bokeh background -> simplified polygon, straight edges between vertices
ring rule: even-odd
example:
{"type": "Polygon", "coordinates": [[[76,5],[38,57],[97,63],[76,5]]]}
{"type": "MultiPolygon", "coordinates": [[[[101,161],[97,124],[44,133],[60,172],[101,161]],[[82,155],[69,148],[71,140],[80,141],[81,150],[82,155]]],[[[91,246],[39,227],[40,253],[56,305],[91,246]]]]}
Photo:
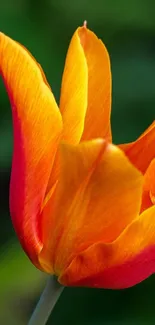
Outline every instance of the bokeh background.
{"type": "MultiPolygon", "coordinates": [[[[0,30],[26,46],[41,64],[58,101],[62,72],[67,48],[71,37],[75,29],[87,19],[88,25],[104,42],[108,48],[111,60],[113,79],[113,94],[112,117],[113,138],[115,143],[134,140],[153,120],[155,116],[155,2],[151,0],[71,0],[6,0],[0,2],[0,30]]],[[[0,203],[0,325],[25,325],[46,281],[46,276],[34,268],[22,250],[14,233],[10,218],[8,201],[12,148],[12,129],[10,105],[3,83],[0,79],[0,166],[1,178],[0,182],[1,188],[0,203]]],[[[119,291],[66,288],[63,293],[48,323],[55,325],[65,324],[82,325],[106,325],[115,324],[132,325],[155,324],[155,277],[153,276],[142,283],[130,289],[119,291]]]]}

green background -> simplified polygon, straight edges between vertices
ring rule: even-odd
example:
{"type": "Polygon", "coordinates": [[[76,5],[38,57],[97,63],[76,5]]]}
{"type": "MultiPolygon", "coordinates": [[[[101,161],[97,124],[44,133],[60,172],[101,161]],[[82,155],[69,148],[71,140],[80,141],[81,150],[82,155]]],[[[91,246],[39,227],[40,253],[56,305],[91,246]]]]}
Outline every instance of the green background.
{"type": "MultiPolygon", "coordinates": [[[[113,81],[112,120],[113,138],[115,143],[124,142],[133,140],[154,120],[155,112],[155,4],[153,0],[77,0],[6,0],[0,2],[0,30],[20,42],[27,47],[41,64],[56,96],[58,98],[65,56],[70,39],[75,29],[86,19],[89,27],[103,40],[107,47],[111,58],[113,81]]],[[[46,281],[46,276],[37,270],[29,261],[22,250],[14,233],[9,214],[9,205],[8,201],[12,148],[12,128],[10,104],[3,84],[0,79],[0,170],[1,174],[0,236],[0,324],[9,325],[25,325],[46,281]]],[[[128,325],[155,324],[155,277],[153,276],[140,284],[127,290],[115,291],[97,289],[69,288],[65,289],[48,323],[55,325],[63,324],[84,325],[109,325],[113,324],[128,325]]]]}

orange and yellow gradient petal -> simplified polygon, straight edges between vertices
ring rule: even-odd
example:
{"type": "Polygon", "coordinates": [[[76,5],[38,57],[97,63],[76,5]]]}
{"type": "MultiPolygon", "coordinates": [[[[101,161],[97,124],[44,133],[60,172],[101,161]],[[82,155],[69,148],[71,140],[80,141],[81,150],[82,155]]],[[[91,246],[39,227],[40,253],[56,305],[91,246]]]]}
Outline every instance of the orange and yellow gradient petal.
{"type": "Polygon", "coordinates": [[[53,269],[58,276],[66,267],[77,253],[88,247],[94,243],[102,240],[106,243],[110,242],[117,238],[127,225],[135,219],[140,211],[143,177],[139,171],[132,165],[122,151],[115,146],[107,143],[101,139],[97,139],[74,146],[63,144],[61,148],[61,163],[60,176],[55,201],[53,226],[54,232],[49,230],[49,235],[46,240],[39,260],[45,265],[45,269],[49,272],[53,269]]]}
{"type": "Polygon", "coordinates": [[[111,142],[111,126],[110,122],[111,106],[111,72],[109,55],[107,50],[105,46],[99,38],[91,31],[85,27],[78,29],[78,33],[83,50],[86,58],[88,70],[88,101],[85,122],[84,130],[81,141],[85,141],[90,140],[96,138],[103,138],[110,142],[111,142]]]}
{"type": "Polygon", "coordinates": [[[101,40],[99,40],[95,34],[84,26],[76,30],[72,38],[67,55],[62,82],[60,102],[60,107],[64,124],[64,140],[71,144],[77,144],[80,140],[83,141],[90,140],[96,138],[104,138],[108,141],[111,141],[111,127],[110,123],[111,101],[111,75],[109,55],[104,45],[101,40]]]}

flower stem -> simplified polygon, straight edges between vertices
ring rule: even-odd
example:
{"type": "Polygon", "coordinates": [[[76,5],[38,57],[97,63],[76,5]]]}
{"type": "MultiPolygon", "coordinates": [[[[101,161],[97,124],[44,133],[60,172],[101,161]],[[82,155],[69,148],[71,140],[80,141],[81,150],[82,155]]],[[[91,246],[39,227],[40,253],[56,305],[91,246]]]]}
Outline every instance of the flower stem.
{"type": "Polygon", "coordinates": [[[54,276],[50,277],[43,292],[37,305],[28,323],[28,325],[45,325],[56,303],[59,298],[64,287],[59,284],[54,276]]]}

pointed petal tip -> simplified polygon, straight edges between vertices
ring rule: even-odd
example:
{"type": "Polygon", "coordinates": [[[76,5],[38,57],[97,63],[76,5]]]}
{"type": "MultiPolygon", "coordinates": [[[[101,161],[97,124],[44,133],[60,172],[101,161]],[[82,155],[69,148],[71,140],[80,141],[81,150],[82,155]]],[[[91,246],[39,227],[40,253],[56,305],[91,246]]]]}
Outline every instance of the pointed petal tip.
{"type": "Polygon", "coordinates": [[[84,20],[83,25],[84,28],[87,28],[87,20],[84,20]]]}

